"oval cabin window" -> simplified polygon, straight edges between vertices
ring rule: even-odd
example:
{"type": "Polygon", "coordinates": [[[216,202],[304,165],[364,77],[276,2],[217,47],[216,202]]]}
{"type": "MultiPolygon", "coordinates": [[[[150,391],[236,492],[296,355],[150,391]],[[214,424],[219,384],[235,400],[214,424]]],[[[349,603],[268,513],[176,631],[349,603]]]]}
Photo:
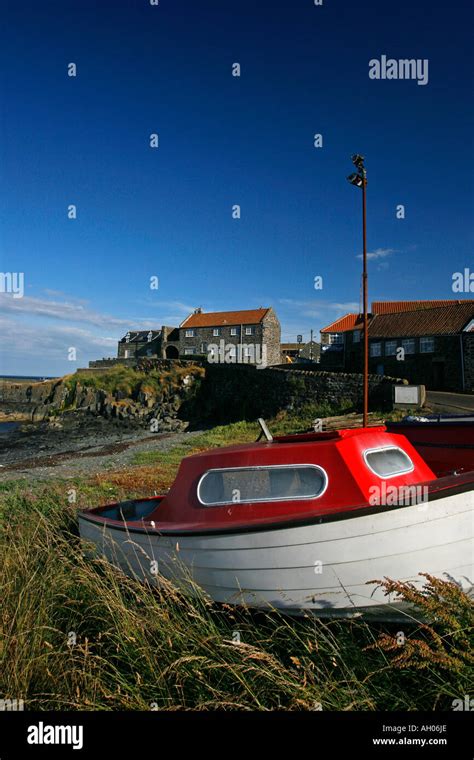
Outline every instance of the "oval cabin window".
{"type": "Polygon", "coordinates": [[[209,470],[200,479],[197,490],[198,501],[205,506],[214,506],[238,503],[307,499],[320,497],[327,487],[327,475],[323,469],[315,465],[285,465],[279,466],[237,468],[228,468],[209,470]]]}
{"type": "Polygon", "coordinates": [[[368,450],[364,452],[364,458],[367,465],[372,472],[382,478],[387,478],[406,473],[414,470],[414,465],[411,459],[402,449],[395,447],[384,447],[384,448],[368,450]]]}

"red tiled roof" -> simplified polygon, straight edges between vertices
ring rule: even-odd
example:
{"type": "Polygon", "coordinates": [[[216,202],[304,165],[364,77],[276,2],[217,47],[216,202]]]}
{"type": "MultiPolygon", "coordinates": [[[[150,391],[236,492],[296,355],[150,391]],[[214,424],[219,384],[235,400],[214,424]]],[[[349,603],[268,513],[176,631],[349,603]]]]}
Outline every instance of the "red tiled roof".
{"type": "Polygon", "coordinates": [[[426,308],[396,313],[378,314],[373,317],[369,326],[369,338],[391,338],[416,337],[438,335],[452,335],[459,334],[474,317],[474,300],[472,301],[455,302],[450,305],[433,308],[426,308]]]}
{"type": "Polygon", "coordinates": [[[348,331],[354,329],[359,321],[362,325],[363,318],[358,314],[350,313],[340,318],[325,328],[321,329],[320,333],[336,333],[348,331]]]}
{"type": "Polygon", "coordinates": [[[466,299],[462,300],[430,300],[408,301],[376,301],[372,302],[372,314],[380,314],[397,313],[438,307],[455,305],[465,303],[466,299]]]}
{"type": "Polygon", "coordinates": [[[215,312],[204,313],[200,312],[191,314],[181,323],[180,327],[210,327],[229,326],[255,324],[260,323],[269,311],[269,308],[258,308],[260,309],[237,311],[215,312]]]}
{"type": "MultiPolygon", "coordinates": [[[[372,302],[372,311],[369,317],[369,321],[375,316],[390,315],[395,316],[398,314],[409,313],[430,310],[437,308],[449,309],[457,306],[474,305],[474,299],[463,299],[461,300],[437,300],[403,301],[376,301],[372,302]]],[[[363,316],[358,314],[348,313],[320,331],[322,333],[337,333],[362,328],[363,324],[363,316]]],[[[445,312],[447,316],[449,312],[445,312]]]]}

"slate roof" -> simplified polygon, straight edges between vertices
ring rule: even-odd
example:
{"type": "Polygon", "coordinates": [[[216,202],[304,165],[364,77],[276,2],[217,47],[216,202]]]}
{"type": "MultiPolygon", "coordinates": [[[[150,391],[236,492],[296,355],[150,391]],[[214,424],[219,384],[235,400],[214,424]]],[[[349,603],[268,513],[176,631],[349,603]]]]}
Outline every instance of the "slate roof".
{"type": "Polygon", "coordinates": [[[136,342],[148,342],[148,337],[147,337],[150,332],[152,333],[152,340],[155,340],[161,334],[161,330],[145,330],[143,331],[129,331],[130,335],[129,341],[126,340],[126,336],[120,339],[119,343],[123,343],[127,342],[131,343],[136,342]]]}

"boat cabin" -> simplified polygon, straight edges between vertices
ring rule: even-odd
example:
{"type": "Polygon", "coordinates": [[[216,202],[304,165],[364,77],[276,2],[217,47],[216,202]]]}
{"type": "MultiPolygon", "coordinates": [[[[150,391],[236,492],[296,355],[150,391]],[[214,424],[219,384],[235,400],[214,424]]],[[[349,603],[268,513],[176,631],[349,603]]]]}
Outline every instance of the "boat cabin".
{"type": "Polygon", "coordinates": [[[166,496],[130,502],[97,510],[96,515],[111,520],[143,521],[146,525],[164,533],[208,533],[221,530],[263,529],[280,521],[287,527],[289,518],[297,524],[319,516],[322,521],[338,513],[345,516],[352,510],[383,509],[374,498],[378,491],[386,494],[388,486],[401,489],[435,481],[436,476],[404,436],[387,433],[385,426],[277,437],[270,441],[224,447],[186,457],[181,463],[175,482],[166,496]]]}

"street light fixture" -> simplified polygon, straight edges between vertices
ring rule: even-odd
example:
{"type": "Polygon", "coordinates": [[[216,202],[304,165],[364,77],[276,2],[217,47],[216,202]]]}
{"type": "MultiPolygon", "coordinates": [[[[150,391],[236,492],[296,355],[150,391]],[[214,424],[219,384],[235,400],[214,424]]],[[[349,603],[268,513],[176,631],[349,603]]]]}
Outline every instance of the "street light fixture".
{"type": "Polygon", "coordinates": [[[368,423],[368,360],[369,356],[368,331],[368,296],[367,257],[366,234],[366,197],[367,175],[364,163],[364,157],[358,154],[354,154],[351,159],[358,172],[350,175],[347,180],[354,186],[362,189],[362,226],[363,248],[363,307],[364,329],[363,400],[363,426],[366,427],[368,423]]]}
{"type": "Polygon", "coordinates": [[[347,177],[347,179],[350,183],[351,184],[357,187],[362,187],[363,183],[363,178],[360,174],[353,173],[347,177]]]}

